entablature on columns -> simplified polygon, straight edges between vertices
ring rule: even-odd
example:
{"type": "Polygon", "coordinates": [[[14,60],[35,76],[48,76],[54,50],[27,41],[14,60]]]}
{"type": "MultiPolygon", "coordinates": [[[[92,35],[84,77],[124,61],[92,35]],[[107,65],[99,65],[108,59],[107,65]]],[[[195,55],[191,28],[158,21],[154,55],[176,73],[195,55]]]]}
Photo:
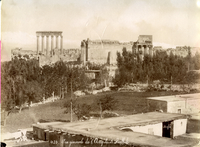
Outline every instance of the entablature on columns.
{"type": "Polygon", "coordinates": [[[137,45],[133,45],[133,48],[143,47],[147,48],[145,47],[151,48],[154,46],[152,45],[145,44],[141,45],[143,44],[139,44],[137,45]]]}
{"type": "Polygon", "coordinates": [[[36,32],[37,36],[62,36],[62,32],[60,31],[38,31],[36,32]]]}
{"type": "Polygon", "coordinates": [[[147,45],[152,45],[152,43],[144,43],[134,42],[134,45],[138,45],[145,46],[143,45],[149,46],[147,45]]]}

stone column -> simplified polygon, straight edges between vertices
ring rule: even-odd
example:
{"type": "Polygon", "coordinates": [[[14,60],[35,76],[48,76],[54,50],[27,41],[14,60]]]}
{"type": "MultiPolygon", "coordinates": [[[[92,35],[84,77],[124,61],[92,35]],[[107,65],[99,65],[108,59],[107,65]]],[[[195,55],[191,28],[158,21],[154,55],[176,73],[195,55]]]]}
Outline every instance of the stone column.
{"type": "Polygon", "coordinates": [[[138,52],[138,45],[134,44],[132,48],[132,52],[133,54],[137,54],[138,52]]]}
{"type": "Polygon", "coordinates": [[[137,44],[135,50],[136,55],[139,51],[138,52],[139,49],[137,44]]]}
{"type": "Polygon", "coordinates": [[[154,50],[153,46],[151,46],[152,54],[152,58],[154,55],[154,50]]]}
{"type": "Polygon", "coordinates": [[[142,52],[142,55],[144,55],[144,46],[142,44],[141,48],[142,52]]]}
{"type": "Polygon", "coordinates": [[[56,49],[58,49],[58,35],[56,35],[56,49]]]}
{"type": "Polygon", "coordinates": [[[151,58],[153,55],[152,46],[149,46],[149,54],[151,58]]]}
{"type": "Polygon", "coordinates": [[[149,48],[149,53],[148,51],[150,58],[151,56],[151,50],[150,46],[148,46],[149,48]]]}
{"type": "Polygon", "coordinates": [[[85,47],[86,49],[85,42],[86,41],[82,41],[81,44],[81,63],[82,61],[85,66],[86,55],[85,52],[86,52],[85,47]]]}
{"type": "Polygon", "coordinates": [[[37,56],[39,53],[39,36],[37,36],[37,56]]]}
{"type": "Polygon", "coordinates": [[[110,57],[111,53],[110,51],[108,53],[107,62],[110,66],[111,63],[111,55],[110,57]]]}
{"type": "Polygon", "coordinates": [[[146,46],[146,54],[149,55],[149,46],[146,46]]]}
{"type": "Polygon", "coordinates": [[[46,39],[46,55],[50,54],[48,53],[49,49],[49,36],[47,34],[46,39]]]}
{"type": "Polygon", "coordinates": [[[89,59],[88,56],[89,58],[88,53],[89,55],[88,48],[88,41],[85,42],[86,54],[86,61],[89,61],[89,59]]]}
{"type": "Polygon", "coordinates": [[[53,38],[54,36],[52,34],[51,39],[51,55],[53,55],[53,38]]]}
{"type": "Polygon", "coordinates": [[[147,46],[144,46],[144,55],[147,55],[147,46]]]}
{"type": "Polygon", "coordinates": [[[44,36],[42,34],[42,53],[44,53],[44,36]]]}
{"type": "Polygon", "coordinates": [[[138,54],[141,54],[142,52],[142,48],[140,44],[138,47],[138,54]]]}
{"type": "Polygon", "coordinates": [[[60,36],[60,44],[61,54],[63,54],[63,36],[60,36]]]}

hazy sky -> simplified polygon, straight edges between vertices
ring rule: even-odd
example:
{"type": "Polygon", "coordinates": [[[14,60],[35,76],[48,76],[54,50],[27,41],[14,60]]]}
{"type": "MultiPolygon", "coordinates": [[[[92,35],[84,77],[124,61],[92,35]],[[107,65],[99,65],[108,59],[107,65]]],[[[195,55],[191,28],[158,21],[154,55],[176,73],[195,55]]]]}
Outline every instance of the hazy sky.
{"type": "Polygon", "coordinates": [[[95,39],[107,39],[123,41],[136,41],[139,35],[153,35],[153,39],[154,45],[159,45],[159,44],[168,46],[181,45],[200,47],[200,0],[3,0],[2,5],[2,30],[1,37],[3,45],[2,54],[2,60],[8,59],[10,56],[10,49],[18,47],[25,49],[29,49],[36,50],[36,31],[63,31],[63,48],[79,48],[81,40],[89,38],[92,40],[95,39]]]}

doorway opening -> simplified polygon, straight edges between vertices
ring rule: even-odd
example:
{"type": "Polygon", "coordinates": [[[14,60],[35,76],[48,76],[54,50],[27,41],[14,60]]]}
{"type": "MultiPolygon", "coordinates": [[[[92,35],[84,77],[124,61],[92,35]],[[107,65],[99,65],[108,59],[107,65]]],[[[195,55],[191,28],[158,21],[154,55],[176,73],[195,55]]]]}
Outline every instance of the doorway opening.
{"type": "Polygon", "coordinates": [[[181,113],[181,109],[178,109],[178,113],[182,114],[181,113]]]}
{"type": "Polygon", "coordinates": [[[169,122],[163,122],[162,125],[163,123],[163,128],[162,137],[166,137],[170,138],[172,135],[173,130],[172,129],[172,121],[167,121],[169,122]]]}

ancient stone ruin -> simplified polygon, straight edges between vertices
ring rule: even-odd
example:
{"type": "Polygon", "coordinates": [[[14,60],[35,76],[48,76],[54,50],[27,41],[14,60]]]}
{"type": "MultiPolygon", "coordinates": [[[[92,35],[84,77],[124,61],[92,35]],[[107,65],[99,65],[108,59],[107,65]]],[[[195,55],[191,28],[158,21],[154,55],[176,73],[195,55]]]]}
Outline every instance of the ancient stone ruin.
{"type": "Polygon", "coordinates": [[[150,54],[148,55],[153,56],[153,45],[152,43],[153,39],[152,35],[139,35],[138,40],[136,42],[135,41],[132,49],[132,53],[136,53],[135,54],[139,53],[139,57],[142,61],[144,57],[144,55],[150,54]]]}
{"type": "Polygon", "coordinates": [[[55,49],[60,50],[60,54],[64,53],[63,52],[63,39],[62,32],[60,31],[50,31],[52,32],[46,31],[38,31],[37,33],[36,31],[37,39],[37,54],[42,53],[40,54],[45,54],[47,56],[52,55],[50,56],[54,55],[55,49]],[[51,44],[49,44],[49,40],[51,40],[51,44]],[[56,42],[55,44],[55,40],[56,38],[56,42]],[[51,49],[50,51],[48,50],[51,49]]]}

